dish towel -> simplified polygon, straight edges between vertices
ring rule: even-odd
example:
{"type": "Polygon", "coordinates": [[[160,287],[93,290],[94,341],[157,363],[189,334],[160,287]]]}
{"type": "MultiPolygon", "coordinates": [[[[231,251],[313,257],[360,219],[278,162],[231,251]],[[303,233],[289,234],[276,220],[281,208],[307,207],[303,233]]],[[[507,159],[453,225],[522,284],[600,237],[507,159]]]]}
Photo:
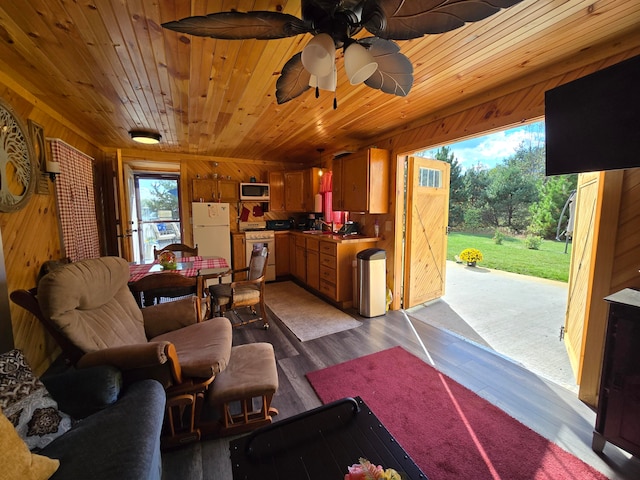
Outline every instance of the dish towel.
{"type": "Polygon", "coordinates": [[[264,215],[264,213],[262,207],[259,205],[257,205],[253,207],[253,216],[256,217],[260,217],[264,215]]]}

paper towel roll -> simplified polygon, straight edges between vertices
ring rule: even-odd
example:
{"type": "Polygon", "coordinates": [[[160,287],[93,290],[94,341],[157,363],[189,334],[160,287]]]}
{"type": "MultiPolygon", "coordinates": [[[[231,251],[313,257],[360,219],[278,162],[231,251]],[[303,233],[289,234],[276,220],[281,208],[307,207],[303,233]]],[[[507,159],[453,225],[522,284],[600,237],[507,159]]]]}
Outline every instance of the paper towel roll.
{"type": "Polygon", "coordinates": [[[322,209],[322,194],[319,193],[315,195],[314,204],[314,212],[318,212],[317,213],[324,211],[322,209]]]}

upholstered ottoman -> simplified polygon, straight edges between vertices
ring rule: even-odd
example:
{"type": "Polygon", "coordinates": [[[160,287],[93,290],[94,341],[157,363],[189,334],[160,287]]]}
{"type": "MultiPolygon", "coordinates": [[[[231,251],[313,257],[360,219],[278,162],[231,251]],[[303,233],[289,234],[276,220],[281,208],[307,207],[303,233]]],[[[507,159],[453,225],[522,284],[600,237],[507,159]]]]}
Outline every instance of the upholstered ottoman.
{"type": "Polygon", "coordinates": [[[255,343],[232,347],[231,354],[228,367],[217,376],[207,394],[207,401],[210,407],[219,409],[221,416],[220,434],[227,435],[245,432],[271,423],[273,415],[278,414],[277,410],[271,407],[271,401],[278,387],[278,377],[273,346],[268,343],[255,343]]]}

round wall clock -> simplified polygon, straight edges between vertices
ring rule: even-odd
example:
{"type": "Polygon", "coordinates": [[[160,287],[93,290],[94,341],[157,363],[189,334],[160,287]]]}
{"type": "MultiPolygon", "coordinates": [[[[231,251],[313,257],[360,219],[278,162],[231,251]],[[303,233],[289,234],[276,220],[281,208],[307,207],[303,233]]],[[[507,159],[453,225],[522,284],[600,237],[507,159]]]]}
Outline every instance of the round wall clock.
{"type": "Polygon", "coordinates": [[[35,153],[28,132],[21,120],[14,114],[10,106],[0,99],[0,212],[10,212],[17,211],[25,206],[33,192],[36,179],[36,172],[34,164],[35,153]]]}

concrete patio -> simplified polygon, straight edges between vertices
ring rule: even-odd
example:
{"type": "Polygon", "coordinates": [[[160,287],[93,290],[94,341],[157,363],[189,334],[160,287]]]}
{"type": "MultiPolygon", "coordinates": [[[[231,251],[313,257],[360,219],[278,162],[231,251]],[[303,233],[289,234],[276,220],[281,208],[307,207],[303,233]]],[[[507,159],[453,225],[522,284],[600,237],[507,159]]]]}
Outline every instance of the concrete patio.
{"type": "Polygon", "coordinates": [[[450,331],[492,350],[522,365],[529,370],[574,392],[578,390],[564,343],[559,340],[560,329],[564,324],[568,287],[566,283],[487,269],[480,266],[472,267],[448,261],[447,265],[445,294],[441,299],[406,310],[409,316],[450,331]]]}

